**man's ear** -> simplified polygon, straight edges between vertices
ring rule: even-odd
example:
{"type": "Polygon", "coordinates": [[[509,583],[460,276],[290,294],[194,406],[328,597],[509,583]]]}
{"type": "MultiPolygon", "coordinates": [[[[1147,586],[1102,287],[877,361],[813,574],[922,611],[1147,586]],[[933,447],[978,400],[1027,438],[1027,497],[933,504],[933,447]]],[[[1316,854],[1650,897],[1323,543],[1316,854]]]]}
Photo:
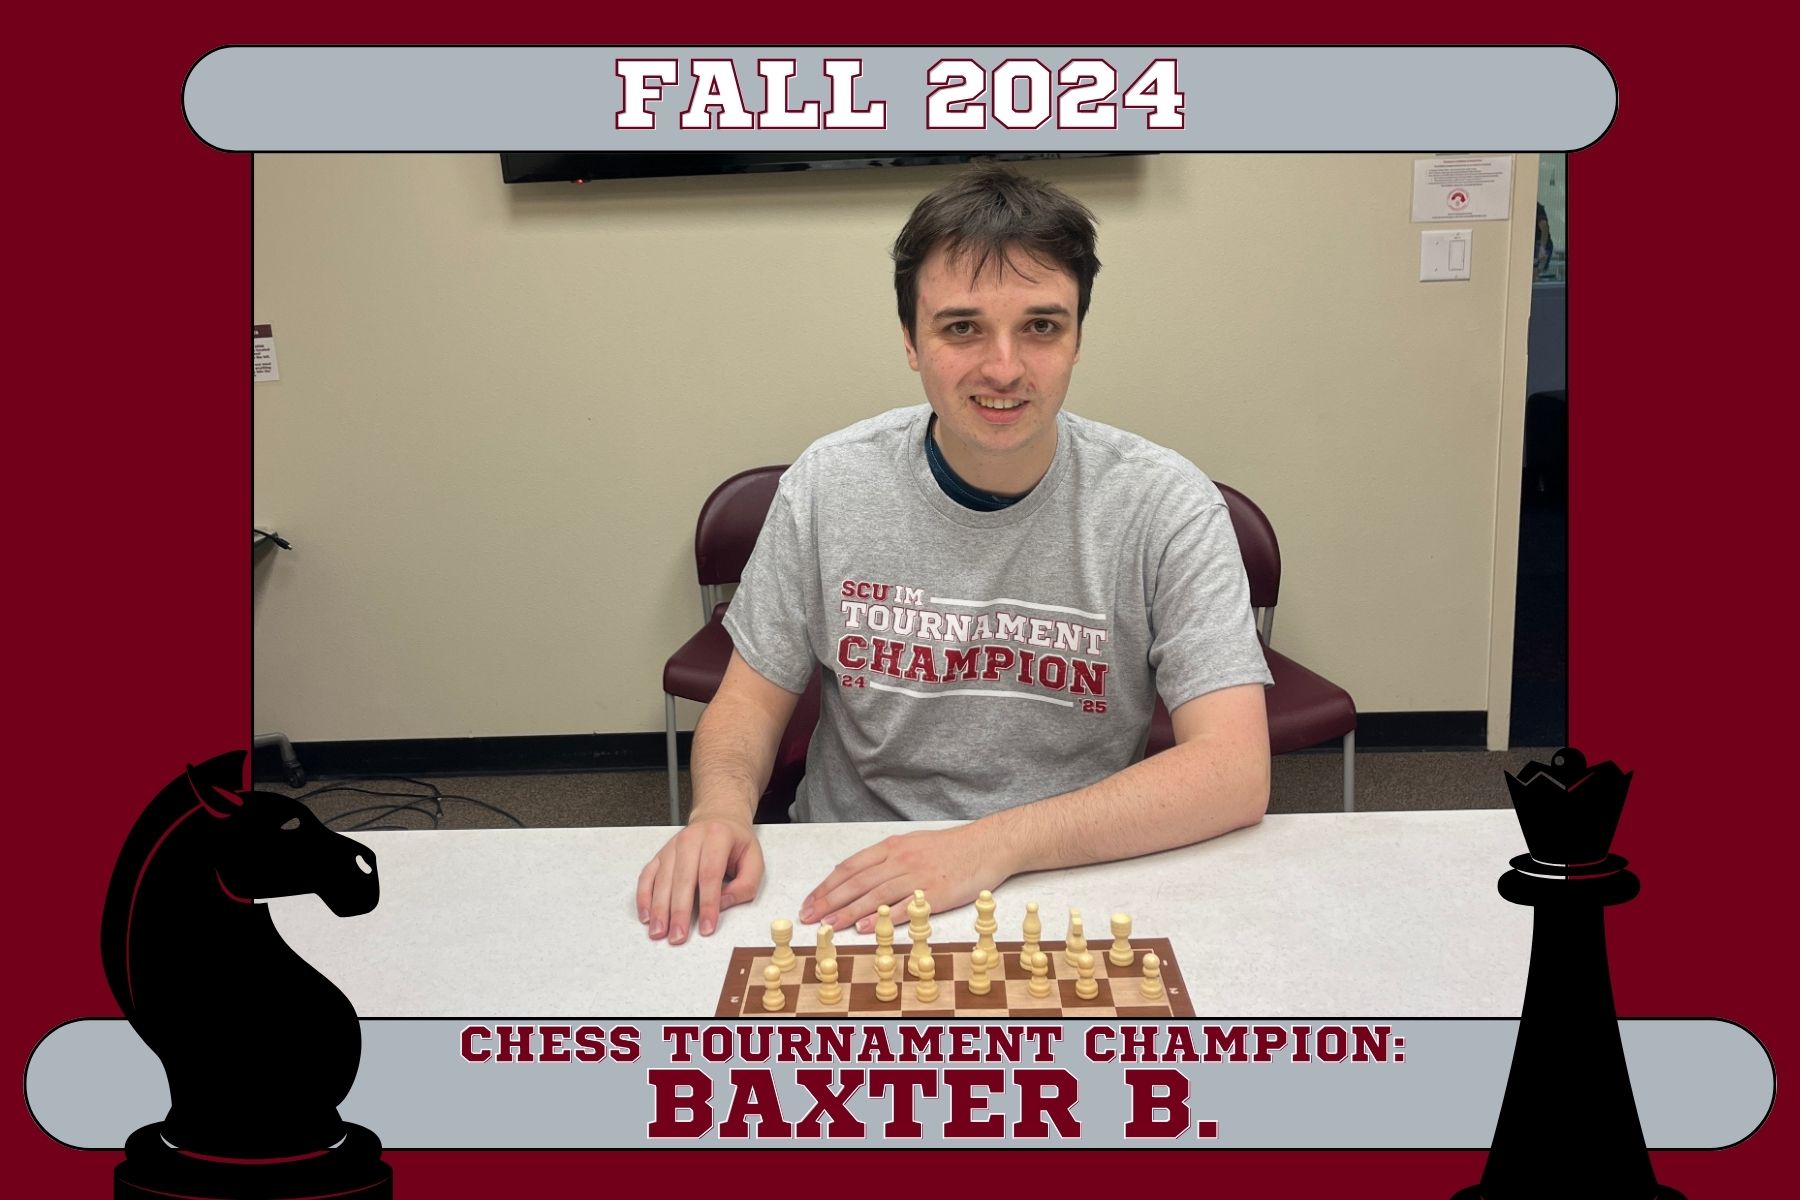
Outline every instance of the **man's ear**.
{"type": "Polygon", "coordinates": [[[1081,326],[1078,324],[1077,333],[1077,347],[1071,364],[1079,363],[1081,346],[1082,334],[1081,326]]]}
{"type": "Polygon", "coordinates": [[[917,372],[919,368],[918,356],[912,335],[907,329],[903,322],[901,328],[903,343],[908,363],[911,369],[917,372]]]}

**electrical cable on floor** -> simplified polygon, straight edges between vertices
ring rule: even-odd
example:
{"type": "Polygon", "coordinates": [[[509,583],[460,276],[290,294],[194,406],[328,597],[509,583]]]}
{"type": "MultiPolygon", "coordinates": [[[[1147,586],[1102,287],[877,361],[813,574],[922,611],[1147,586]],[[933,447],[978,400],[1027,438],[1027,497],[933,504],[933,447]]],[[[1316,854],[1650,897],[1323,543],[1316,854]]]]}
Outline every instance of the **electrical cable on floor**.
{"type": "Polygon", "coordinates": [[[372,805],[336,814],[323,822],[329,827],[346,830],[399,831],[418,829],[418,825],[380,824],[404,812],[418,813],[429,820],[428,829],[439,830],[444,814],[444,801],[457,801],[471,804],[494,813],[522,829],[527,827],[519,818],[497,805],[472,797],[442,792],[435,784],[402,777],[398,782],[427,790],[426,794],[381,790],[347,784],[330,785],[293,797],[306,804],[318,797],[340,792],[402,800],[406,803],[372,805]],[[341,822],[367,814],[376,814],[355,825],[343,826],[341,822]],[[418,802],[429,802],[429,809],[418,802]]]}

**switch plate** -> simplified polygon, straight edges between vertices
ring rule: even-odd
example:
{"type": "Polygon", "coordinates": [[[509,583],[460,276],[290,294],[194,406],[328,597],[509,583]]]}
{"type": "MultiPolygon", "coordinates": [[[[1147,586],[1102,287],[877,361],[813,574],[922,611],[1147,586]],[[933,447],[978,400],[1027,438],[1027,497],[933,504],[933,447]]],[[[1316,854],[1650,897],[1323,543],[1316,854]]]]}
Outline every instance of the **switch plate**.
{"type": "Polygon", "coordinates": [[[1471,279],[1472,229],[1440,229],[1434,228],[1421,231],[1420,281],[1466,280],[1471,279]]]}

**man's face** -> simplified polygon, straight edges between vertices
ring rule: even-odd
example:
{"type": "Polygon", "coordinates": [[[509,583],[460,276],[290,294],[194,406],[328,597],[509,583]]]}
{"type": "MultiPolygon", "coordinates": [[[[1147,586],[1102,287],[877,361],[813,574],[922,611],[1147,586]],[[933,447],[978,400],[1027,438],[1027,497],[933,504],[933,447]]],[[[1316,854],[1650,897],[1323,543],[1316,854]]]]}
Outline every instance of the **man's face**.
{"type": "Polygon", "coordinates": [[[991,259],[977,278],[965,258],[948,258],[941,249],[932,252],[919,271],[915,334],[903,335],[909,365],[920,374],[925,393],[938,419],[935,437],[951,468],[970,485],[1002,494],[1019,494],[1032,488],[1050,466],[1056,447],[1056,420],[1079,356],[1078,285],[1068,270],[1038,262],[1016,249],[1007,263],[991,259]]]}

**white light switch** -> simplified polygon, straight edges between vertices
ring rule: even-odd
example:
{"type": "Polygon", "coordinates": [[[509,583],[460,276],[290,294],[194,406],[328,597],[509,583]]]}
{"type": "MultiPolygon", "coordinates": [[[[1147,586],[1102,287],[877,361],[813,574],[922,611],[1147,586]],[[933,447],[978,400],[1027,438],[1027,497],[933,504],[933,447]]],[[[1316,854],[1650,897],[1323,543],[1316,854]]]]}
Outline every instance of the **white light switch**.
{"type": "Polygon", "coordinates": [[[1421,231],[1420,281],[1467,280],[1471,278],[1472,231],[1467,229],[1434,229],[1421,231]]]}

